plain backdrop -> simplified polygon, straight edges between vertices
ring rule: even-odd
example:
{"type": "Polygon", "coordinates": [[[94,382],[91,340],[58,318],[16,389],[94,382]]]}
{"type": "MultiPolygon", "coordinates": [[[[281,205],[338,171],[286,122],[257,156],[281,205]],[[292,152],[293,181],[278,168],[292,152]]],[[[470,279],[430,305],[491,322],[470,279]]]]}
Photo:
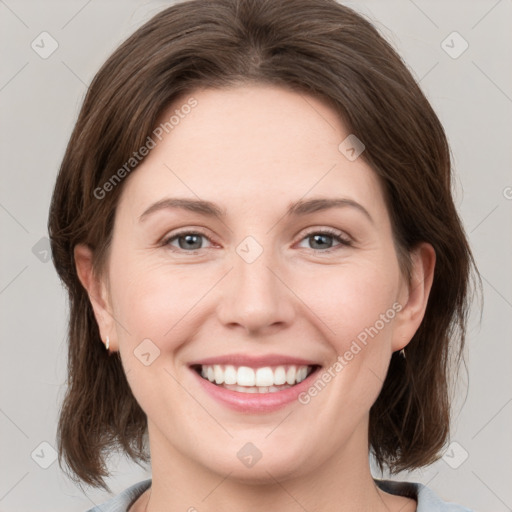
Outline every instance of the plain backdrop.
{"type": "MultiPolygon", "coordinates": [[[[84,487],[84,492],[66,477],[55,459],[57,418],[66,383],[66,296],[49,258],[46,223],[50,199],[57,171],[87,88],[97,70],[119,43],[170,2],[78,0],[54,1],[0,0],[0,29],[2,64],[0,71],[1,145],[0,153],[2,180],[0,195],[1,254],[0,271],[1,356],[0,419],[0,512],[43,511],[83,511],[111,497],[100,490],[84,487]]],[[[479,511],[512,511],[512,339],[512,274],[511,270],[512,222],[512,37],[512,1],[422,0],[366,0],[345,3],[369,17],[405,60],[441,119],[450,141],[456,176],[453,192],[483,279],[484,303],[482,317],[475,303],[468,330],[467,372],[463,372],[455,406],[451,444],[444,457],[430,467],[395,478],[425,483],[446,500],[460,503],[479,511]]],[[[152,474],[116,454],[111,459],[112,477],[108,481],[115,494],[152,474]]]]}

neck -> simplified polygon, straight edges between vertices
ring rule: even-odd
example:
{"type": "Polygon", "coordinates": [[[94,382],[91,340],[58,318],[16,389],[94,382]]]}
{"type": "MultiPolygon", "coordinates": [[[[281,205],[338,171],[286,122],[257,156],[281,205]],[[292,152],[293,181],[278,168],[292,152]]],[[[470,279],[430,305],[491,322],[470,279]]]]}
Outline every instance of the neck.
{"type": "MultiPolygon", "coordinates": [[[[151,452],[152,486],[130,510],[134,512],[159,512],[175,510],[214,512],[277,510],[284,512],[301,510],[335,510],[341,512],[381,511],[400,510],[404,512],[416,509],[413,500],[392,496],[378,489],[372,477],[369,465],[366,436],[354,434],[343,447],[315,468],[295,468],[285,472],[279,466],[263,465],[261,460],[258,474],[256,466],[252,468],[251,480],[236,474],[236,469],[223,475],[194,461],[171,446],[154,425],[148,422],[151,452]]],[[[364,432],[364,428],[357,431],[364,432]]]]}

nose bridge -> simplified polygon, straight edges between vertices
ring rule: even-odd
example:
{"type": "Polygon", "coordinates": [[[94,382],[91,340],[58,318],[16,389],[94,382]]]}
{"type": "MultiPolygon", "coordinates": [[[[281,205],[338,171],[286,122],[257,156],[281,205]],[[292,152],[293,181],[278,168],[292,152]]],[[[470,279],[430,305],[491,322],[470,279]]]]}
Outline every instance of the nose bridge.
{"type": "Polygon", "coordinates": [[[219,305],[219,317],[224,324],[240,324],[250,331],[257,331],[278,324],[286,324],[290,322],[293,315],[293,305],[291,299],[291,295],[286,287],[277,276],[281,274],[279,263],[280,259],[276,257],[271,247],[264,247],[254,237],[248,236],[236,247],[233,256],[233,268],[228,277],[228,286],[219,305]]]}

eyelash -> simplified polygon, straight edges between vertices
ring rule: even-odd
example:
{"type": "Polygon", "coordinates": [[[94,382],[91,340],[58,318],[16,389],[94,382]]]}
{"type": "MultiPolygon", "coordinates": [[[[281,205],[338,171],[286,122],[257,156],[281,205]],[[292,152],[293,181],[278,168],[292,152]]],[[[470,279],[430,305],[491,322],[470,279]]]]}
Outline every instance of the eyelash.
{"type": "MultiPolygon", "coordinates": [[[[341,247],[351,247],[353,244],[352,240],[345,238],[336,230],[328,228],[319,229],[312,230],[304,234],[304,236],[299,240],[302,241],[314,235],[326,235],[335,239],[340,244],[338,245],[324,250],[318,249],[311,249],[312,251],[322,253],[330,253],[341,247]]],[[[183,252],[193,254],[197,254],[200,249],[191,251],[187,251],[182,249],[172,247],[170,243],[175,240],[186,235],[191,235],[202,236],[211,242],[210,238],[205,233],[198,231],[182,231],[165,238],[161,243],[161,246],[168,247],[174,252],[183,252]]]]}

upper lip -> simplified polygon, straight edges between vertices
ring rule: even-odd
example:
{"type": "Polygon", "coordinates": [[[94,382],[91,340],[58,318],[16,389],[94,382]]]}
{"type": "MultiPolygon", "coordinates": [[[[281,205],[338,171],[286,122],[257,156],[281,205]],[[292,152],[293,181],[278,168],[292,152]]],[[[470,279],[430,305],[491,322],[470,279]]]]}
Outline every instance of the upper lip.
{"type": "Polygon", "coordinates": [[[320,366],[319,362],[291,356],[275,354],[263,355],[230,354],[219,356],[206,358],[195,361],[189,363],[189,366],[204,365],[231,365],[239,367],[244,366],[253,368],[257,368],[269,366],[292,365],[305,366],[320,366]]]}

